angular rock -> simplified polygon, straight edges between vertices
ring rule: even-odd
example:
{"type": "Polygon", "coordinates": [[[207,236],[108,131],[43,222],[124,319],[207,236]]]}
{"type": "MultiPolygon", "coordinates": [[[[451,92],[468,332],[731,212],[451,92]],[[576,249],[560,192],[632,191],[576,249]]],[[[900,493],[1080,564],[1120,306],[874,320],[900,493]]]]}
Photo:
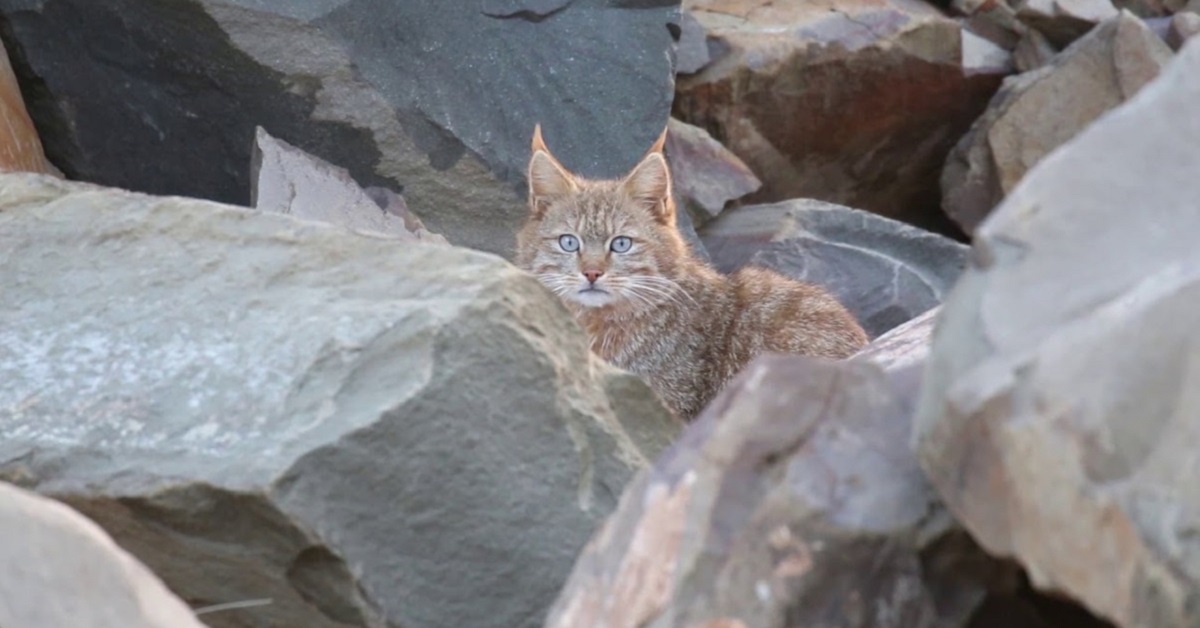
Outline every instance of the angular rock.
{"type": "Polygon", "coordinates": [[[424,240],[445,244],[444,238],[425,229],[419,218],[409,212],[402,198],[383,188],[376,188],[373,195],[360,188],[345,169],[334,166],[268,134],[264,129],[258,126],[251,164],[251,206],[260,211],[273,212],[342,226],[355,231],[388,235],[409,241],[424,240]]]}
{"type": "Polygon", "coordinates": [[[711,60],[711,54],[708,48],[707,32],[702,24],[689,12],[683,12],[680,16],[679,24],[680,28],[680,35],[676,49],[676,71],[680,74],[692,74],[706,66],[711,60]]]}
{"type": "Polygon", "coordinates": [[[1098,24],[1116,17],[1120,13],[1111,0],[1021,0],[1017,7],[1017,17],[1025,24],[1041,33],[1052,43],[1060,49],[1066,47],[1090,31],[1098,24]]]}
{"type": "Polygon", "coordinates": [[[866,212],[809,199],[800,199],[782,203],[743,207],[728,211],[705,227],[702,237],[717,267],[727,273],[748,264],[770,267],[797,279],[825,286],[855,315],[870,335],[877,336],[939,304],[966,264],[967,247],[948,238],[866,212]]]}
{"type": "Polygon", "coordinates": [[[1041,159],[1101,116],[1136,94],[1146,83],[1155,78],[1172,56],[1170,49],[1131,13],[1123,12],[1062,52],[1048,67],[1007,79],[984,115],[972,127],[948,157],[942,177],[943,207],[947,214],[969,234],[1041,159]]]}
{"type": "Polygon", "coordinates": [[[960,534],[933,496],[908,448],[909,425],[929,326],[922,323],[902,332],[914,355],[904,356],[894,345],[848,362],[823,362],[798,356],[769,356],[755,360],[661,458],[627,487],[617,511],[591,539],[549,615],[547,628],[604,628],[854,626],[909,628],[962,625],[982,598],[989,579],[1008,577],[960,534]],[[871,360],[895,361],[896,370],[886,373],[871,360]]]}
{"type": "MultiPolygon", "coordinates": [[[[1059,52],[1049,40],[1037,30],[1031,29],[1025,29],[1013,52],[1013,61],[1016,68],[1019,72],[1029,72],[1043,67],[1052,62],[1059,52]]],[[[993,97],[993,104],[997,98],[993,97]]],[[[945,195],[942,200],[945,202],[945,195]]],[[[1004,88],[1002,84],[1002,92],[1004,88]]]]}
{"type": "Polygon", "coordinates": [[[0,477],[65,502],[96,521],[194,607],[270,598],[271,604],[204,615],[212,626],[537,626],[588,535],[613,506],[624,483],[674,437],[678,429],[645,385],[590,356],[584,336],[558,301],[531,277],[493,255],[452,247],[357,235],[340,228],[189,199],[150,197],[29,175],[0,176],[0,278],[0,434],[0,477]]]}
{"type": "Polygon", "coordinates": [[[937,181],[946,154],[980,113],[1008,70],[996,68],[995,55],[1005,52],[983,38],[964,38],[962,25],[926,3],[909,0],[817,0],[805,2],[773,2],[769,0],[688,0],[685,4],[708,31],[713,48],[723,54],[695,75],[679,77],[673,113],[679,119],[705,129],[746,163],[763,182],[763,188],[746,200],[758,203],[808,197],[856,207],[930,228],[953,230],[935,210],[939,201],[937,181]]]}
{"type": "Polygon", "coordinates": [[[727,204],[759,189],[762,183],[736,155],[729,151],[702,129],[672,118],[669,123],[665,150],[671,165],[675,194],[694,217],[698,216],[704,222],[720,214],[727,204]]]}
{"type": "Polygon", "coordinates": [[[443,3],[336,0],[111,0],[0,0],[0,26],[29,95],[30,111],[42,131],[47,154],[72,178],[143,191],[246,204],[250,186],[246,171],[256,124],[306,151],[347,169],[361,185],[396,188],[428,226],[453,242],[504,254],[511,252],[514,232],[524,219],[523,180],[533,124],[562,139],[556,153],[588,176],[611,176],[640,157],[666,124],[673,91],[672,36],[678,0],[631,0],[618,3],[512,0],[443,3]]]}
{"type": "Polygon", "coordinates": [[[25,171],[49,174],[62,175],[45,157],[39,135],[27,111],[23,97],[7,53],[0,46],[0,126],[3,130],[0,134],[0,171],[25,171]]]}
{"type": "Polygon", "coordinates": [[[1181,12],[1174,15],[1169,23],[1166,40],[1173,50],[1179,51],[1186,42],[1189,39],[1200,33],[1200,14],[1190,12],[1181,12]]]}
{"type": "Polygon", "coordinates": [[[1093,124],[1032,170],[976,233],[974,260],[942,308],[913,438],[924,469],[952,510],[988,551],[1023,562],[1036,586],[1068,595],[1121,626],[1194,627],[1200,590],[1200,555],[1196,546],[1196,522],[1200,520],[1200,376],[1200,340],[1196,304],[1200,302],[1200,252],[1194,236],[1200,232],[1200,116],[1200,41],[1192,40],[1160,76],[1131,99],[1093,124]]]}
{"type": "Polygon", "coordinates": [[[79,628],[203,628],[190,609],[144,566],[119,547],[94,523],[63,505],[0,482],[0,624],[6,628],[46,628],[52,626],[79,628]]]}

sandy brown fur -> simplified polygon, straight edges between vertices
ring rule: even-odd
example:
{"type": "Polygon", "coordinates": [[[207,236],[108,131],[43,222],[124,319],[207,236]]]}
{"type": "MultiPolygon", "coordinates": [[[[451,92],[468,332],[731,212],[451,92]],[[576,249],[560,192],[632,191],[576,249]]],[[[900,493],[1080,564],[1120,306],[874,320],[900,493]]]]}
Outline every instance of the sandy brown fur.
{"type": "Polygon", "coordinates": [[[747,267],[727,277],[692,255],[677,230],[668,168],[661,154],[662,138],[624,180],[593,181],[574,176],[553,159],[536,129],[530,166],[530,218],[518,234],[517,264],[534,275],[561,298],[590,336],[593,350],[611,363],[643,376],[675,414],[689,421],[755,356],[768,351],[840,359],[857,352],[869,339],[857,321],[836,299],[819,286],[799,282],[764,268],[747,267]],[[636,247],[621,255],[609,248],[615,236],[630,236],[636,247]],[[562,233],[576,236],[581,246],[576,253],[566,253],[559,244],[562,233]],[[604,303],[582,302],[579,290],[590,286],[606,291],[595,297],[604,303]],[[584,271],[604,273],[594,284],[583,277],[584,271]]]}

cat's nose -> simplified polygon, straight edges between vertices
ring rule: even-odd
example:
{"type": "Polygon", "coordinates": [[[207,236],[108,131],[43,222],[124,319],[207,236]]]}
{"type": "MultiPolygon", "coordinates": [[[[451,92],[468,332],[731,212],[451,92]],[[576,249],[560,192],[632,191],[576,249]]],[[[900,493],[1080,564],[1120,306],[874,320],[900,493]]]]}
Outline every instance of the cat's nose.
{"type": "Polygon", "coordinates": [[[581,272],[590,283],[594,283],[605,273],[601,270],[585,270],[581,272]]]}

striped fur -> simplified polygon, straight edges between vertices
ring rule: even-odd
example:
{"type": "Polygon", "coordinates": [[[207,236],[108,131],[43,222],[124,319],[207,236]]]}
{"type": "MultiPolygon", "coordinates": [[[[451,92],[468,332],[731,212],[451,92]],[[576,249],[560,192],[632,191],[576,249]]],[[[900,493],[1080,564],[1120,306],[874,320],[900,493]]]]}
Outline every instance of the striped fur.
{"type": "Polygon", "coordinates": [[[747,267],[727,277],[692,255],[676,229],[669,168],[661,151],[666,132],[628,176],[619,180],[588,180],[571,174],[550,154],[537,128],[534,134],[529,171],[530,217],[517,236],[517,263],[560,297],[589,335],[593,351],[612,363],[642,376],[676,415],[690,421],[750,359],[764,352],[791,353],[838,359],[852,355],[867,342],[867,336],[853,316],[825,290],[763,268],[747,267]],[[614,239],[622,235],[631,239],[629,251],[614,251],[614,239]],[[564,250],[562,235],[574,236],[579,250],[564,250]]]}

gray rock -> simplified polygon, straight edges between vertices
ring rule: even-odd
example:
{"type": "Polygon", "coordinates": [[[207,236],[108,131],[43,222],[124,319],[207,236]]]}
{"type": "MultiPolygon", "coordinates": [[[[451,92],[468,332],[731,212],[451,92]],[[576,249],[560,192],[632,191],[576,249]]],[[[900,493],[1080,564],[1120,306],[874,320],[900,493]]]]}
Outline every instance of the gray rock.
{"type": "Polygon", "coordinates": [[[94,523],[64,505],[0,482],[0,624],[6,628],[46,628],[54,626],[83,628],[203,628],[190,609],[144,566],[115,544],[109,536],[94,523]]]}
{"type": "Polygon", "coordinates": [[[678,17],[678,0],[549,0],[482,0],[478,2],[393,2],[382,0],[111,0],[0,0],[0,17],[49,157],[73,178],[149,192],[247,203],[250,184],[245,170],[256,125],[266,125],[274,135],[350,171],[361,185],[400,188],[413,211],[451,242],[507,254],[523,215],[524,166],[535,121],[560,140],[559,156],[587,176],[615,176],[620,167],[634,163],[665,125],[673,91],[670,26],[678,17]]]}
{"type": "Polygon", "coordinates": [[[720,214],[727,204],[759,189],[762,183],[739,158],[719,143],[703,129],[672,118],[669,122],[665,150],[671,166],[676,197],[692,215],[698,216],[703,223],[720,214]]]}
{"type": "Polygon", "coordinates": [[[1125,12],[1097,28],[1058,55],[1047,67],[1006,79],[983,116],[976,121],[947,158],[941,181],[944,211],[969,234],[1039,161],[1101,116],[1137,93],[1171,58],[1171,50],[1134,15],[1125,12]]]}
{"type": "Polygon", "coordinates": [[[693,74],[709,64],[712,59],[707,40],[707,32],[704,26],[688,11],[684,11],[679,19],[680,35],[676,51],[676,71],[680,74],[693,74]]]}
{"type": "Polygon", "coordinates": [[[359,187],[346,170],[332,165],[270,135],[258,126],[251,164],[251,205],[254,209],[339,225],[355,231],[383,234],[410,241],[425,239],[433,242],[446,243],[445,239],[424,229],[420,220],[409,212],[402,198],[383,188],[374,188],[373,194],[359,187]]]}
{"type": "Polygon", "coordinates": [[[1200,362],[1197,305],[1200,301],[1200,205],[1200,115],[1200,41],[1192,40],[1156,79],[1035,167],[977,231],[973,262],[943,306],[913,433],[922,465],[949,507],[989,552],[1021,561],[1037,587],[1066,594],[1120,626],[1195,627],[1200,596],[1200,556],[1196,544],[1196,522],[1200,520],[1200,362]]]}
{"type": "Polygon", "coordinates": [[[959,532],[928,486],[906,442],[931,326],[927,318],[885,340],[887,346],[848,362],[824,362],[797,356],[769,356],[754,361],[659,460],[627,487],[617,511],[591,539],[551,612],[547,628],[782,628],[791,626],[917,628],[962,625],[983,597],[988,580],[1010,577],[1012,572],[989,561],[959,532]],[[872,362],[891,364],[887,372],[872,362]]]}
{"type": "Polygon", "coordinates": [[[1051,43],[1060,48],[1064,48],[1091,30],[1100,23],[1116,17],[1119,13],[1112,0],[1021,0],[1017,5],[1017,18],[1028,26],[1042,33],[1051,43]]]}
{"type": "Polygon", "coordinates": [[[678,429],[643,383],[592,358],[583,334],[555,298],[531,277],[495,256],[464,249],[355,234],[340,228],[190,199],[150,197],[30,175],[0,175],[0,289],[6,304],[0,314],[0,477],[67,503],[94,520],[195,607],[268,597],[272,604],[205,615],[213,626],[531,626],[539,623],[577,552],[632,474],[669,442],[678,429]]]}
{"type": "Polygon", "coordinates": [[[867,212],[807,199],[801,199],[775,204],[743,207],[728,211],[705,227],[701,235],[717,267],[727,273],[750,263],[771,268],[793,277],[827,287],[857,317],[870,335],[877,336],[940,304],[966,263],[967,247],[942,236],[867,212]]]}
{"type": "Polygon", "coordinates": [[[1166,42],[1176,51],[1182,48],[1186,41],[1200,33],[1200,14],[1188,11],[1175,14],[1170,20],[1166,37],[1166,42]]]}

